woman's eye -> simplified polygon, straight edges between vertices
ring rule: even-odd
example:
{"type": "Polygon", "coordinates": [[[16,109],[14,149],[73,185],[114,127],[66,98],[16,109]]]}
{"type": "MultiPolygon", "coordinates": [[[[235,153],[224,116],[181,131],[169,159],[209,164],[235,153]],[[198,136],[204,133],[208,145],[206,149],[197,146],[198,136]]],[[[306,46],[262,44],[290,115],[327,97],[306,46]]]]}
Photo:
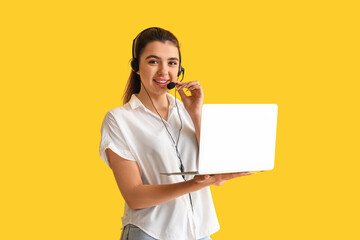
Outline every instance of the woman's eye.
{"type": "Polygon", "coordinates": [[[177,62],[169,62],[170,65],[177,65],[177,62]]]}
{"type": "Polygon", "coordinates": [[[152,60],[148,62],[152,64],[157,64],[158,62],[159,61],[152,60]]]}

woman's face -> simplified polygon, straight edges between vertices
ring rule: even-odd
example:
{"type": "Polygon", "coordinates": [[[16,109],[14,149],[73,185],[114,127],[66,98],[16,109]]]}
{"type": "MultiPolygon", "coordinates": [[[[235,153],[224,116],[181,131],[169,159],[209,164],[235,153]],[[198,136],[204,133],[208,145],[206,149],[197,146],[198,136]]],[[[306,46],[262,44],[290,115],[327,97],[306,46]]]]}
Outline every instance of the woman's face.
{"type": "MultiPolygon", "coordinates": [[[[143,50],[139,60],[139,69],[138,73],[140,77],[143,84],[150,95],[163,95],[168,91],[167,84],[177,79],[177,75],[179,66],[179,54],[178,49],[172,42],[166,41],[165,43],[158,41],[154,41],[147,44],[143,50]]],[[[143,91],[143,87],[141,87],[141,91],[143,91]]]]}

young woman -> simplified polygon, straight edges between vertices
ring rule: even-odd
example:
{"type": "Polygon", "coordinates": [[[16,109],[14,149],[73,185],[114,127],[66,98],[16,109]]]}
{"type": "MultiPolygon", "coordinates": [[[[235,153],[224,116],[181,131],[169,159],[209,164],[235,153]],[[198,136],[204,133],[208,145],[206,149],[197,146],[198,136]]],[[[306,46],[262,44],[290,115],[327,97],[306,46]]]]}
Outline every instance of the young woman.
{"type": "Polygon", "coordinates": [[[159,173],[174,172],[195,171],[200,137],[201,114],[204,95],[200,83],[196,81],[182,82],[176,79],[185,72],[181,66],[181,56],[178,41],[174,35],[168,31],[160,28],[151,28],[143,30],[133,41],[133,58],[131,63],[132,69],[124,96],[124,105],[113,109],[106,113],[101,129],[100,156],[109,166],[112,170],[120,191],[125,201],[125,206],[121,239],[149,239],[182,240],[210,239],[210,235],[218,231],[219,225],[213,203],[209,186],[213,185],[220,186],[227,180],[237,177],[253,174],[248,172],[231,174],[202,175],[178,175],[166,176],[159,173]],[[169,94],[167,85],[175,82],[176,90],[180,95],[182,102],[169,94]],[[185,87],[190,93],[189,97],[184,91],[185,87]]]}

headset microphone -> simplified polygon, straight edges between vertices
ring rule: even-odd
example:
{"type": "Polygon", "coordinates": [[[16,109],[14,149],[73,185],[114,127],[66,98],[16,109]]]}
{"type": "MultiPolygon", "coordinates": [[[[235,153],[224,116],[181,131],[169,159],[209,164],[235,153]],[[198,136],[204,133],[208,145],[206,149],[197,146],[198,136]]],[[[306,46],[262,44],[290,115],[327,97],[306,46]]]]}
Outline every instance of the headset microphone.
{"type": "Polygon", "coordinates": [[[174,88],[176,85],[174,82],[170,82],[172,83],[167,84],[167,88],[170,90],[174,88]]]}

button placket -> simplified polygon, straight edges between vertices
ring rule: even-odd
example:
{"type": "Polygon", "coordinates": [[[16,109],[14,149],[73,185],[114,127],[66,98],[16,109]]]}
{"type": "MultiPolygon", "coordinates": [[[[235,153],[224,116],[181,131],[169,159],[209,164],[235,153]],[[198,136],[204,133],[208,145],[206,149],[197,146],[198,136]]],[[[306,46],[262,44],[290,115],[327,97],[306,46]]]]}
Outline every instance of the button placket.
{"type": "Polygon", "coordinates": [[[196,227],[194,217],[192,211],[193,210],[189,210],[187,216],[188,214],[189,224],[190,222],[190,227],[193,238],[194,239],[196,239],[196,227]]]}
{"type": "Polygon", "coordinates": [[[166,132],[166,133],[168,136],[170,140],[173,147],[175,148],[177,139],[177,137],[174,133],[173,129],[169,123],[165,121],[165,125],[166,124],[169,131],[171,135],[170,137],[169,133],[166,132]],[[172,139],[171,137],[172,135],[172,139]]]}

